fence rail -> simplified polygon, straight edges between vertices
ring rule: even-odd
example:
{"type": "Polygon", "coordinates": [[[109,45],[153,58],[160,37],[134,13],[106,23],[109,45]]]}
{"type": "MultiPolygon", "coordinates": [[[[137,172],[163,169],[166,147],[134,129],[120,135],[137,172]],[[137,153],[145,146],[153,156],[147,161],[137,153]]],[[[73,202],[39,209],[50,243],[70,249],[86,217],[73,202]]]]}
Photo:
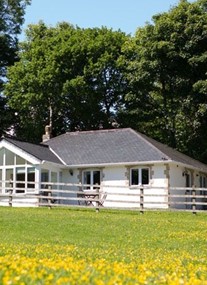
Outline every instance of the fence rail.
{"type": "MultiPolygon", "coordinates": [[[[116,209],[139,210],[142,214],[144,211],[160,209],[161,210],[188,211],[194,213],[207,211],[207,188],[189,187],[170,187],[170,189],[163,187],[134,186],[130,188],[126,186],[110,185],[92,185],[65,183],[42,183],[41,187],[38,188],[36,182],[28,182],[29,188],[25,187],[21,188],[14,188],[12,181],[0,181],[0,201],[0,206],[38,206],[53,208],[51,207],[90,207],[98,211],[103,208],[116,209]],[[4,183],[7,187],[1,187],[4,183]]],[[[26,185],[24,181],[18,181],[19,185],[26,185]]]]}

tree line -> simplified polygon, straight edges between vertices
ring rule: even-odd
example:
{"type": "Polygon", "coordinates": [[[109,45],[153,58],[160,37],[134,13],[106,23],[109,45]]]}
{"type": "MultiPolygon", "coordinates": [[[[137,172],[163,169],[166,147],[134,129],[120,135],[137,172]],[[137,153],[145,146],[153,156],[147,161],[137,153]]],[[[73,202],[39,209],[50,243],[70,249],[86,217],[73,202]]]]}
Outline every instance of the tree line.
{"type": "MultiPolygon", "coordinates": [[[[168,12],[153,15],[151,23],[146,23],[144,27],[138,28],[134,36],[128,35],[121,31],[114,31],[105,27],[84,29],[65,22],[59,23],[54,27],[49,27],[43,22],[27,27],[25,41],[21,42],[16,47],[17,53],[9,55],[11,62],[7,61],[0,68],[1,76],[6,76],[6,82],[2,86],[0,127],[2,133],[11,129],[17,137],[33,142],[40,142],[46,124],[52,124],[53,137],[67,131],[122,127],[131,127],[197,159],[207,162],[207,134],[206,130],[207,116],[207,0],[199,0],[192,2],[181,0],[176,6],[170,8],[168,12]]],[[[24,8],[27,1],[18,1],[23,5],[19,24],[21,24],[24,8]]]]}

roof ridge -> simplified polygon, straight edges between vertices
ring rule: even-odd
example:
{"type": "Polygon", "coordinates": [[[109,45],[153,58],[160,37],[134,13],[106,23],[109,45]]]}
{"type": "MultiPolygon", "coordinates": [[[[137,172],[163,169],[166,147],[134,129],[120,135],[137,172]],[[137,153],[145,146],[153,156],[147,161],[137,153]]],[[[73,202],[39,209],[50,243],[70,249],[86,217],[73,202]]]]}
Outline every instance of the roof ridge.
{"type": "Polygon", "coordinates": [[[79,134],[90,133],[98,133],[96,132],[102,133],[106,133],[120,131],[126,130],[131,128],[114,128],[112,129],[102,129],[92,130],[76,131],[71,132],[69,131],[64,134],[68,134],[73,135],[79,134]]]}
{"type": "Polygon", "coordinates": [[[63,137],[67,135],[76,136],[74,135],[85,134],[93,134],[98,132],[103,133],[115,132],[120,131],[131,130],[131,128],[127,127],[129,128],[120,128],[108,129],[104,129],[98,130],[100,129],[95,130],[91,130],[77,131],[68,131],[55,137],[50,138],[48,141],[41,143],[42,144],[47,145],[47,142],[55,140],[57,138],[63,137]]]}

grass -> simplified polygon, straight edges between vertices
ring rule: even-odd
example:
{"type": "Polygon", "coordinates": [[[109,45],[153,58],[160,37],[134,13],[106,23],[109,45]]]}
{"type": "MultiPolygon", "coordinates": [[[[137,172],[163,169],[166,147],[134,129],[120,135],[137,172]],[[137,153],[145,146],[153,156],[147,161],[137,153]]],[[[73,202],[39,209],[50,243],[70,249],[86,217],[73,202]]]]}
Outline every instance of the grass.
{"type": "Polygon", "coordinates": [[[56,208],[51,210],[44,208],[8,208],[0,207],[0,256],[3,264],[0,268],[0,283],[5,284],[9,280],[14,284],[145,284],[207,284],[207,215],[202,213],[195,215],[190,213],[172,212],[147,212],[142,215],[138,212],[115,211],[103,210],[97,213],[93,210],[65,209],[56,208]],[[44,266],[40,268],[36,265],[39,272],[45,272],[39,280],[29,272],[17,274],[17,269],[13,270],[14,264],[22,263],[29,264],[33,260],[33,268],[38,260],[44,260],[44,266]],[[79,267],[78,274],[75,268],[75,263],[79,267]],[[67,265],[61,262],[67,259],[67,265]],[[123,274],[124,270],[130,274],[123,274]],[[7,259],[5,264],[5,255],[7,259]]]}

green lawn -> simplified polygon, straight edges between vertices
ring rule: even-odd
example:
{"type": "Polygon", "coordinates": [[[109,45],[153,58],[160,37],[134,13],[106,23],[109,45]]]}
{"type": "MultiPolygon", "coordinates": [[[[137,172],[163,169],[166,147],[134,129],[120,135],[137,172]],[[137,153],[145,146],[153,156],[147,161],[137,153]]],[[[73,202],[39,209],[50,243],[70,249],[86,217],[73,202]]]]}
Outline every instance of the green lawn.
{"type": "Polygon", "coordinates": [[[58,244],[62,245],[71,244],[83,247],[92,247],[97,246],[106,247],[113,245],[119,248],[123,246],[137,249],[148,246],[153,249],[160,248],[164,248],[168,250],[175,250],[180,248],[184,248],[190,252],[194,251],[198,245],[202,249],[206,249],[207,231],[207,214],[201,214],[194,215],[190,213],[170,212],[147,212],[143,215],[138,212],[112,211],[103,210],[98,213],[92,210],[59,209],[55,208],[50,210],[46,208],[18,208],[0,207],[0,239],[2,243],[27,243],[35,245],[37,243],[58,244]]]}
{"type": "MultiPolygon", "coordinates": [[[[91,284],[102,284],[94,281],[93,273],[97,278],[101,272],[94,274],[95,262],[102,260],[106,267],[113,268],[115,263],[122,264],[121,268],[134,265],[132,272],[137,271],[141,274],[133,275],[122,284],[135,284],[135,279],[137,284],[182,284],[175,281],[177,276],[186,284],[192,284],[191,279],[201,285],[207,278],[207,214],[201,213],[194,215],[190,213],[172,212],[147,212],[142,215],[138,212],[101,210],[98,214],[93,210],[65,209],[54,208],[50,210],[46,208],[8,208],[0,207],[0,257],[7,256],[11,258],[14,254],[19,257],[52,260],[59,259],[74,258],[77,262],[81,262],[86,264],[93,263],[91,284]],[[175,275],[176,265],[179,269],[175,275]],[[141,282],[140,275],[145,281],[141,282]],[[195,272],[190,271],[192,266],[195,272]]],[[[30,280],[22,284],[47,284],[34,281],[30,275],[30,280]]],[[[55,280],[53,284],[58,284],[58,276],[53,272],[55,280]]],[[[0,266],[0,271],[4,272],[2,278],[6,275],[6,269],[0,266]]],[[[109,274],[111,278],[118,275],[114,272],[109,274]]],[[[103,284],[110,284],[108,278],[103,284]]],[[[52,268],[48,264],[46,272],[52,268]]],[[[68,276],[66,268],[63,275],[68,276]]],[[[83,282],[77,283],[77,279],[75,284],[88,284],[83,282]]],[[[0,284],[7,284],[3,280],[0,284]]],[[[11,284],[20,284],[15,282],[11,284]]]]}

